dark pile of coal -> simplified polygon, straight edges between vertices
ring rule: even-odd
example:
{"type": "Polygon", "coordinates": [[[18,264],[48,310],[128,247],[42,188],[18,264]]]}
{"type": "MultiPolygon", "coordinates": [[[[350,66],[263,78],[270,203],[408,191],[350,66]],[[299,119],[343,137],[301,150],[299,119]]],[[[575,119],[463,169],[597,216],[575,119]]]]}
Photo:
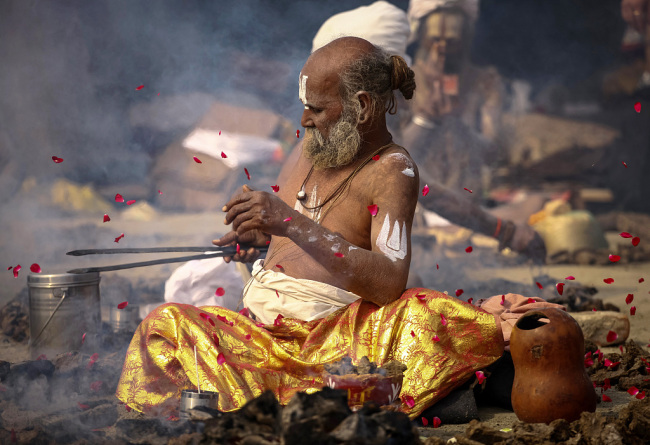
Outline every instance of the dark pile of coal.
{"type": "Polygon", "coordinates": [[[585,365],[592,381],[600,388],[603,395],[603,399],[607,401],[606,392],[610,387],[616,387],[620,390],[625,391],[638,398],[645,397],[646,392],[650,393],[650,354],[631,339],[621,348],[621,353],[612,353],[604,354],[598,350],[595,345],[588,345],[585,360],[585,365]]]}
{"type": "Polygon", "coordinates": [[[360,360],[358,365],[353,365],[352,360],[348,355],[339,361],[324,366],[327,373],[334,375],[348,375],[352,374],[356,375],[375,374],[392,377],[395,376],[401,376],[407,368],[405,365],[400,362],[393,360],[387,362],[379,368],[375,362],[370,362],[367,356],[363,356],[360,360]]]}

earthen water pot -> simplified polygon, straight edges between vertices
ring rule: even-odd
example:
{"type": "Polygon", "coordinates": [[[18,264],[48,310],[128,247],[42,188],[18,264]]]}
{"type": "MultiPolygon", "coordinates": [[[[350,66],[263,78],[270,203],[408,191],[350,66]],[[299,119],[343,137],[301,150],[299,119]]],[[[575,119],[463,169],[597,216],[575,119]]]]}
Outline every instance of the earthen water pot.
{"type": "Polygon", "coordinates": [[[570,422],[579,418],[581,413],[585,411],[594,412],[597,404],[597,395],[584,367],[584,338],[581,329],[576,321],[564,311],[556,308],[549,308],[528,313],[521,317],[515,325],[511,335],[510,346],[515,372],[511,399],[514,412],[521,421],[532,423],[549,423],[557,419],[565,419],[570,422]]]}

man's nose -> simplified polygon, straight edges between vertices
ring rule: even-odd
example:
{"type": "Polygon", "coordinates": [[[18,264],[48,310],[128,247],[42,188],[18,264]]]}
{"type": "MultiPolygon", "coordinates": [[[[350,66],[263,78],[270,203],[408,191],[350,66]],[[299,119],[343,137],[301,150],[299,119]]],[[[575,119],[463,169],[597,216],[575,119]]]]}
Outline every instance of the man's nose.
{"type": "Polygon", "coordinates": [[[302,114],[301,119],[301,126],[305,128],[311,127],[315,126],[314,125],[312,118],[312,114],[311,110],[307,109],[305,109],[302,114]]]}

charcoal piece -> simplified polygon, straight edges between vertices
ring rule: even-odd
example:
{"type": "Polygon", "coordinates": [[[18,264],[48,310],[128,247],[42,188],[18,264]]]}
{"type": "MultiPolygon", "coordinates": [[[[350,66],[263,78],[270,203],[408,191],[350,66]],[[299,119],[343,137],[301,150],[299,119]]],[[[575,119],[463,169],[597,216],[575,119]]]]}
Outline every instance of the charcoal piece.
{"type": "Polygon", "coordinates": [[[479,418],[476,402],[473,390],[466,388],[460,388],[453,391],[446,397],[424,411],[421,416],[429,420],[437,416],[443,424],[460,424],[469,422],[471,420],[479,418]]]}
{"type": "Polygon", "coordinates": [[[386,431],[371,417],[363,415],[360,411],[349,416],[338,425],[330,434],[332,438],[336,439],[337,443],[365,445],[375,444],[380,445],[387,443],[386,431]]]}
{"type": "Polygon", "coordinates": [[[10,363],[6,361],[0,360],[0,381],[5,381],[7,377],[9,374],[11,365],[10,363]]]}
{"type": "Polygon", "coordinates": [[[193,427],[190,421],[178,421],[176,422],[166,421],[156,418],[141,418],[137,419],[119,419],[115,425],[119,437],[131,443],[152,443],[152,438],[159,437],[168,438],[193,432],[193,427]]]}
{"type": "Polygon", "coordinates": [[[377,368],[376,367],[375,363],[371,363],[368,358],[367,356],[363,356],[356,367],[356,373],[361,374],[372,374],[373,372],[373,368],[377,368]]]}
{"type": "Polygon", "coordinates": [[[621,430],[625,430],[626,439],[623,443],[650,443],[650,399],[647,397],[642,400],[635,400],[622,409],[618,416],[618,421],[621,430]]]}
{"type": "Polygon", "coordinates": [[[392,360],[382,365],[379,369],[380,374],[382,369],[386,373],[381,375],[386,375],[389,377],[397,377],[402,376],[405,370],[406,372],[407,366],[396,360],[392,360]]]}
{"type": "Polygon", "coordinates": [[[117,405],[110,403],[112,404],[103,404],[87,410],[82,411],[79,416],[79,421],[86,427],[90,429],[104,428],[105,427],[112,426],[118,419],[117,405]]]}
{"type": "Polygon", "coordinates": [[[54,372],[55,368],[54,364],[49,360],[36,360],[34,361],[28,361],[16,364],[10,367],[9,380],[15,379],[17,377],[22,377],[29,380],[33,380],[42,375],[48,378],[51,378],[54,372]]]}
{"type": "Polygon", "coordinates": [[[507,433],[497,430],[476,420],[471,420],[465,431],[465,436],[470,439],[480,443],[496,443],[507,440],[507,439],[512,436],[507,433]]]}
{"type": "Polygon", "coordinates": [[[308,443],[314,445],[334,443],[332,438],[327,435],[352,413],[349,408],[345,391],[326,388],[322,390],[313,394],[297,393],[290,401],[282,412],[282,435],[285,445],[296,445],[308,443]]]}
{"type": "MultiPolygon", "coordinates": [[[[412,425],[410,420],[407,415],[401,412],[378,409],[378,405],[376,405],[376,412],[371,414],[371,418],[377,422],[381,426],[385,433],[387,439],[385,444],[396,445],[408,445],[418,443],[419,435],[417,429],[412,425]]],[[[370,404],[366,404],[360,412],[364,412],[370,404]]]]}

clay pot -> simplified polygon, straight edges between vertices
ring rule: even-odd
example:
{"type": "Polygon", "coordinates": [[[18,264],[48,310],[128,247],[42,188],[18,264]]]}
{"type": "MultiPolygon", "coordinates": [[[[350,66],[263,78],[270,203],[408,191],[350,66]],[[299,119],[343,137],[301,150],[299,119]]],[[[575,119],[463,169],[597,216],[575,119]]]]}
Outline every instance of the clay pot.
{"type": "Polygon", "coordinates": [[[562,309],[549,308],[528,313],[521,317],[516,324],[511,334],[510,347],[515,370],[515,374],[511,399],[514,412],[521,421],[532,423],[549,423],[557,419],[565,419],[569,422],[577,420],[584,411],[595,412],[598,397],[584,367],[584,340],[582,331],[577,322],[562,309]]]}

